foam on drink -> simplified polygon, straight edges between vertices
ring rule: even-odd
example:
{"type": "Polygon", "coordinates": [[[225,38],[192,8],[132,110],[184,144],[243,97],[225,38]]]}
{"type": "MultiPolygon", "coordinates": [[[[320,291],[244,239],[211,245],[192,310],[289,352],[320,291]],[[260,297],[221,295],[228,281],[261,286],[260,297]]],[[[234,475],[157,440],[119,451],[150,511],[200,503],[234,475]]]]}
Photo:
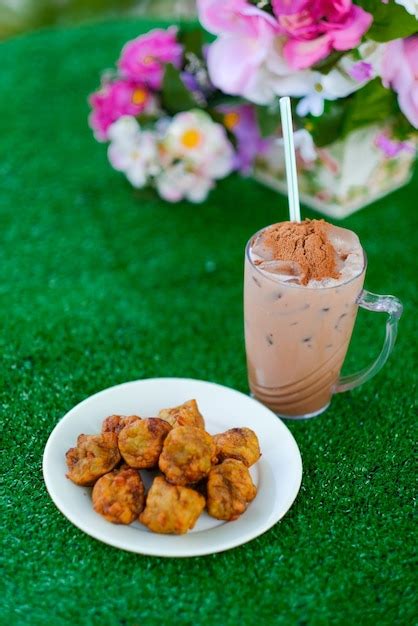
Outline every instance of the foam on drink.
{"type": "Polygon", "coordinates": [[[322,220],[306,220],[299,222],[282,222],[268,227],[255,236],[250,249],[251,259],[256,267],[263,272],[275,274],[276,279],[309,287],[329,287],[344,283],[362,272],[364,264],[363,251],[358,237],[351,231],[331,225],[322,220]]]}

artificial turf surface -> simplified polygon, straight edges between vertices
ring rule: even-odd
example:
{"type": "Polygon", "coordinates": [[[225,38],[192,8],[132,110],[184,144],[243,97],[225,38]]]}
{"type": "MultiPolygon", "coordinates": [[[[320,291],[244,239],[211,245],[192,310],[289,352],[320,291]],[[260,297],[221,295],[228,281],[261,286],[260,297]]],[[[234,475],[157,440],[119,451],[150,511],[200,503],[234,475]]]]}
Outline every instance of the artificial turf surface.
{"type": "MultiPolygon", "coordinates": [[[[128,380],[158,376],[196,376],[247,391],[241,307],[243,248],[250,235],[264,225],[286,218],[286,199],[250,180],[234,177],[221,183],[204,205],[166,204],[150,191],[136,191],[106,163],[105,146],[95,143],[87,126],[87,94],[97,86],[100,70],[113,65],[124,42],[150,26],[145,23],[123,22],[33,34],[1,44],[0,103],[1,156],[0,235],[1,399],[4,454],[1,461],[5,489],[2,497],[4,530],[1,622],[13,626],[63,625],[156,626],[173,622],[180,626],[239,625],[412,625],[418,618],[414,593],[412,515],[413,473],[413,337],[415,276],[413,243],[416,226],[418,180],[341,223],[358,233],[370,258],[366,288],[381,293],[393,292],[406,304],[395,353],[383,372],[361,389],[334,398],[331,409],[314,421],[287,424],[299,443],[304,465],[303,483],[298,499],[281,523],[253,542],[223,554],[182,560],[147,557],[116,550],[83,534],[63,517],[46,494],[41,471],[42,453],[49,434],[61,416],[82,399],[101,389],[128,380]]],[[[379,349],[384,325],[382,317],[361,311],[347,364],[350,371],[368,363],[379,349]]]]}

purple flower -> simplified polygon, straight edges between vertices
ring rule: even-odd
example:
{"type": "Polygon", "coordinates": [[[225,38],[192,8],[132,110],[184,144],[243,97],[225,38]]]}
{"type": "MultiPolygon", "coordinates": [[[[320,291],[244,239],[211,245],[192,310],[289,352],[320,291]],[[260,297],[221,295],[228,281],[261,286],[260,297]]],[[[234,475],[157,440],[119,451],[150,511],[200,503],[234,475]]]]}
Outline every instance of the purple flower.
{"type": "Polygon", "coordinates": [[[397,156],[402,152],[414,153],[415,149],[412,142],[404,141],[400,141],[390,138],[386,133],[382,132],[376,137],[375,144],[384,154],[388,158],[393,158],[397,156]]]}
{"type": "Polygon", "coordinates": [[[194,71],[187,69],[181,72],[181,80],[186,88],[193,96],[196,102],[200,106],[206,106],[208,97],[215,89],[211,83],[206,69],[200,68],[194,71]]]}
{"type": "Polygon", "coordinates": [[[89,123],[94,132],[95,138],[99,141],[106,141],[108,138],[108,130],[112,123],[119,119],[123,115],[137,116],[145,110],[151,99],[150,93],[146,87],[131,80],[122,80],[120,79],[113,82],[106,83],[100,90],[90,95],[89,102],[92,108],[92,111],[89,117],[89,123]]]}
{"type": "Polygon", "coordinates": [[[371,64],[367,62],[363,61],[359,61],[353,65],[349,71],[349,73],[353,79],[359,82],[362,82],[369,79],[373,78],[373,68],[371,64]]]}
{"type": "Polygon", "coordinates": [[[184,85],[187,89],[188,91],[195,92],[200,92],[200,86],[196,78],[192,73],[187,71],[183,71],[181,74],[181,78],[184,85]]]}
{"type": "Polygon", "coordinates": [[[138,37],[124,45],[121,56],[118,62],[118,66],[123,76],[133,80],[141,81],[154,90],[160,89],[162,84],[164,73],[164,65],[170,63],[177,67],[181,65],[183,50],[182,46],[176,41],[177,30],[175,27],[171,27],[166,30],[160,29],[155,29],[144,35],[138,37]]]}
{"type": "Polygon", "coordinates": [[[267,139],[263,139],[260,134],[257,121],[254,107],[250,105],[242,105],[238,106],[228,105],[217,108],[224,116],[223,122],[226,127],[236,138],[236,151],[234,161],[234,168],[247,176],[250,173],[256,156],[264,151],[271,142],[267,139]]]}

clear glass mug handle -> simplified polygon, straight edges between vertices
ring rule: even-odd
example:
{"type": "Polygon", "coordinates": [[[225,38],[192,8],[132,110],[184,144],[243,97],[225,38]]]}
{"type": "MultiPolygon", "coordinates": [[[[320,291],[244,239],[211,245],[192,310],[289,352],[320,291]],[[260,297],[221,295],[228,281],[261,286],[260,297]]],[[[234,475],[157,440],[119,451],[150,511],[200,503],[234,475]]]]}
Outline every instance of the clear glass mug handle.
{"type": "Polygon", "coordinates": [[[379,372],[385,364],[393,349],[397,334],[398,322],[402,314],[403,308],[402,304],[396,297],[389,295],[379,295],[363,290],[356,301],[360,307],[370,311],[387,313],[388,317],[386,323],[386,334],[381,352],[375,361],[369,366],[354,374],[340,377],[333,393],[338,393],[353,389],[359,386],[369,380],[379,372]]]}

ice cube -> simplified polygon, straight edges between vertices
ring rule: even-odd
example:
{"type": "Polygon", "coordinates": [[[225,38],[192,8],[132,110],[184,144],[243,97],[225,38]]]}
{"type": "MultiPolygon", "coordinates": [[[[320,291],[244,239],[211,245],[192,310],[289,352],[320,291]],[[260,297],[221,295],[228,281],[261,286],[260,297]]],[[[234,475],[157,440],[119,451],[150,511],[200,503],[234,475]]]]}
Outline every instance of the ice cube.
{"type": "Polygon", "coordinates": [[[345,260],[341,272],[341,277],[344,281],[348,281],[357,276],[363,271],[364,265],[364,257],[362,252],[354,252],[349,254],[345,260]]]}
{"type": "Polygon", "coordinates": [[[264,240],[263,233],[262,233],[257,236],[254,239],[251,246],[251,257],[253,261],[258,261],[262,260],[265,261],[269,261],[273,259],[273,251],[271,247],[267,247],[264,240]]]}
{"type": "Polygon", "coordinates": [[[268,261],[263,261],[257,265],[258,268],[268,273],[274,274],[275,278],[283,282],[290,282],[300,284],[302,277],[302,271],[301,267],[296,261],[270,260],[268,261]]]}
{"type": "Polygon", "coordinates": [[[353,252],[361,252],[362,248],[358,236],[353,232],[347,229],[331,225],[329,228],[327,234],[330,242],[336,251],[339,258],[344,261],[347,256],[353,252]]]}
{"type": "Polygon", "coordinates": [[[355,233],[347,229],[335,226],[331,226],[328,231],[328,239],[335,249],[338,258],[337,267],[340,272],[340,283],[345,282],[360,274],[363,269],[364,263],[364,257],[363,250],[358,237],[355,233]]]}

